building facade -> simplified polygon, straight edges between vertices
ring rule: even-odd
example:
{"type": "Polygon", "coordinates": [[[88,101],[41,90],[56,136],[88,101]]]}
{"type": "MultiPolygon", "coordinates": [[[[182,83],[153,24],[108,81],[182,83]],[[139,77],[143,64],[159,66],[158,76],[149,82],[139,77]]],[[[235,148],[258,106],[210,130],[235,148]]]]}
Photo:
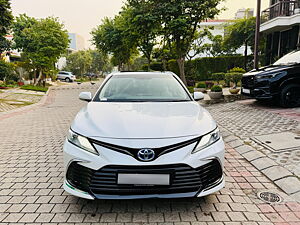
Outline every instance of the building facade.
{"type": "Polygon", "coordinates": [[[266,63],[271,64],[279,58],[288,53],[300,47],[300,0],[270,0],[270,7],[262,12],[261,18],[262,22],[260,27],[260,31],[266,36],[266,63]]]}
{"type": "Polygon", "coordinates": [[[246,19],[250,18],[254,16],[254,9],[252,8],[244,8],[240,9],[236,12],[235,17],[235,19],[242,19],[246,18],[246,19]]]}
{"type": "Polygon", "coordinates": [[[70,41],[69,49],[72,51],[76,51],[83,50],[85,49],[85,45],[84,42],[85,42],[83,37],[75,33],[68,33],[70,41]]]}

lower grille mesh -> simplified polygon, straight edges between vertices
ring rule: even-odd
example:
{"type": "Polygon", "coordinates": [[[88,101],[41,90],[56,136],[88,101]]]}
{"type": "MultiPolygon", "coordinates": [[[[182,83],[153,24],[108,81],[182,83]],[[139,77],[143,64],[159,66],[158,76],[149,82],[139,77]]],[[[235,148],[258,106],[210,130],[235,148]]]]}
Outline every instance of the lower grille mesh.
{"type": "Polygon", "coordinates": [[[221,166],[217,159],[212,161],[196,169],[194,169],[187,165],[183,164],[178,164],[158,166],[107,166],[97,171],[92,170],[75,163],[71,164],[68,170],[67,177],[68,181],[78,189],[89,192],[96,195],[132,195],[155,194],[165,194],[180,193],[197,192],[206,188],[220,179],[223,174],[221,166]],[[136,173],[145,174],[170,174],[170,185],[166,186],[155,185],[153,186],[146,186],[124,185],[117,184],[117,179],[118,173],[127,173],[132,174],[136,173]]]}

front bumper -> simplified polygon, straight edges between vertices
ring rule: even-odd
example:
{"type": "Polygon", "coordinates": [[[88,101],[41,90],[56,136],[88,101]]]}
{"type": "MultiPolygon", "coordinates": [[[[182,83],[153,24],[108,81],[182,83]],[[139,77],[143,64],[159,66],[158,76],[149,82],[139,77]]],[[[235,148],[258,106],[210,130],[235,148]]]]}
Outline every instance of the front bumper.
{"type": "MultiPolygon", "coordinates": [[[[82,198],[91,199],[128,199],[151,198],[171,198],[194,197],[199,197],[211,194],[223,188],[225,184],[223,173],[224,153],[224,144],[222,140],[199,152],[192,154],[191,153],[195,145],[193,144],[161,156],[151,162],[140,162],[130,156],[104,148],[96,145],[98,151],[100,152],[100,156],[92,154],[81,149],[66,141],[64,147],[65,171],[64,189],[71,194],[82,198]],[[174,172],[180,167],[176,165],[185,166],[182,171],[177,171],[175,177],[179,174],[186,173],[193,173],[199,168],[205,168],[213,162],[217,166],[216,162],[219,164],[221,171],[216,179],[215,177],[210,184],[205,186],[201,185],[196,189],[188,188],[182,191],[168,191],[168,188],[162,187],[161,189],[153,187],[132,187],[132,193],[128,192],[131,187],[119,187],[116,183],[112,186],[109,186],[112,191],[108,191],[105,189],[96,190],[94,186],[99,182],[104,182],[101,180],[99,181],[99,176],[104,174],[108,179],[112,179],[117,176],[118,171],[130,168],[137,173],[150,173],[144,168],[153,168],[153,171],[159,168],[164,168],[174,172]],[[81,167],[80,171],[88,171],[82,173],[86,175],[90,170],[93,174],[97,173],[97,179],[91,175],[92,185],[90,182],[87,189],[79,185],[75,185],[70,181],[68,173],[74,162],[81,167]],[[106,174],[108,170],[111,171],[118,165],[114,174],[106,174]]],[[[186,180],[187,184],[192,185],[191,180],[186,180]]],[[[199,175],[207,173],[207,169],[203,171],[199,175]]],[[[182,179],[190,179],[187,177],[182,177],[182,179]]],[[[160,173],[165,171],[161,169],[160,173]]]]}
{"type": "Polygon", "coordinates": [[[271,99],[274,97],[273,93],[272,95],[269,88],[258,88],[252,89],[245,87],[245,88],[243,87],[242,89],[242,94],[246,96],[258,99],[271,99]],[[243,89],[247,89],[250,90],[250,93],[245,93],[243,90],[243,89]]]}

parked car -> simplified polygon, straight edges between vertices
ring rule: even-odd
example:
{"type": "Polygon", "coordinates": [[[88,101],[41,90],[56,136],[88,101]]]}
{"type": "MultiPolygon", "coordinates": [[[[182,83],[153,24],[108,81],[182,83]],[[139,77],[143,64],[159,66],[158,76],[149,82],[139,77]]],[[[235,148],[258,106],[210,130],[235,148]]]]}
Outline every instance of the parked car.
{"type": "Polygon", "coordinates": [[[300,50],[294,51],[284,56],[272,65],[258,69],[259,70],[253,70],[243,75],[242,82],[242,94],[258,99],[265,99],[272,100],[278,103],[283,107],[295,107],[300,106],[300,50]]]}
{"type": "Polygon", "coordinates": [[[178,77],[171,72],[157,73],[128,72],[112,74],[107,77],[94,96],[89,92],[84,92],[79,95],[80,99],[89,102],[77,115],[70,128],[64,146],[64,158],[65,172],[64,189],[71,194],[85,199],[122,199],[200,197],[211,194],[223,188],[225,183],[223,174],[224,154],[224,144],[216,123],[207,110],[201,107],[196,101],[204,98],[204,94],[196,91],[192,96],[178,77]]]}
{"type": "Polygon", "coordinates": [[[59,80],[62,80],[68,82],[74,82],[76,80],[76,76],[71,73],[73,72],[61,71],[60,71],[57,76],[58,81],[59,80]]]}

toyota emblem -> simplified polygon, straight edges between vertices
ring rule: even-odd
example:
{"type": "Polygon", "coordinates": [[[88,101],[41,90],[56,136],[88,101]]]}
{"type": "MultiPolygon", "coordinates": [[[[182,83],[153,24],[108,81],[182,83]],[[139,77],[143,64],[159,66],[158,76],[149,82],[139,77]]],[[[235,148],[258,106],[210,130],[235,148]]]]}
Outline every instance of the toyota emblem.
{"type": "Polygon", "coordinates": [[[141,161],[150,161],[154,159],[155,157],[155,152],[151,149],[141,149],[141,151],[140,149],[137,155],[138,157],[141,161]]]}

